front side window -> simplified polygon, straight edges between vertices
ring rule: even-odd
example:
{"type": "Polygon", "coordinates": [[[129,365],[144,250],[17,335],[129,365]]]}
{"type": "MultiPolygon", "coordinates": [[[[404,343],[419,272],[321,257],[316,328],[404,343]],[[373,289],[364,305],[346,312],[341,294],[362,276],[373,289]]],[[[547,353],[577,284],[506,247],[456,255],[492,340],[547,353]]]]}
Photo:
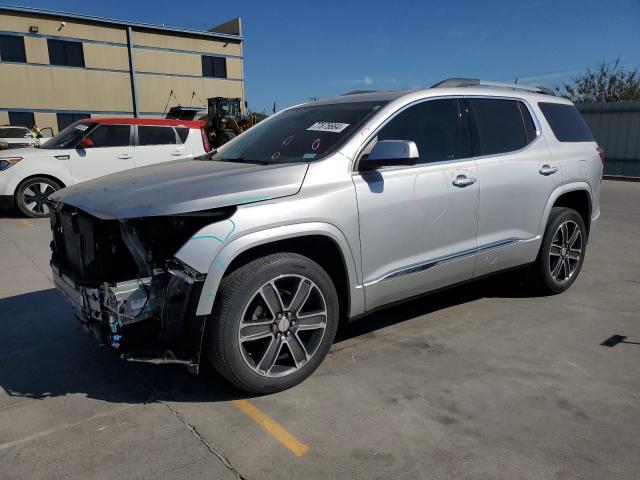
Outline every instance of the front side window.
{"type": "Polygon", "coordinates": [[[522,116],[517,100],[490,98],[473,98],[469,100],[471,106],[474,128],[472,128],[472,136],[474,144],[474,154],[478,156],[502,154],[522,149],[529,143],[522,116]]]}
{"type": "Polygon", "coordinates": [[[226,58],[222,57],[206,56],[202,56],[202,72],[203,77],[222,78],[227,78],[226,58]]]}
{"type": "Polygon", "coordinates": [[[419,163],[428,163],[459,159],[463,157],[462,148],[462,132],[458,99],[443,99],[422,102],[405,110],[392,119],[388,124],[381,129],[377,136],[376,140],[407,140],[415,142],[419,153],[419,163]]]}
{"type": "Polygon", "coordinates": [[[101,124],[88,134],[86,138],[92,141],[94,148],[107,147],[115,147],[130,146],[130,137],[131,125],[113,125],[101,124]]]}
{"type": "Polygon", "coordinates": [[[49,55],[49,60],[51,65],[81,67],[85,66],[83,51],[83,46],[81,42],[49,39],[47,40],[49,55]]]}
{"type": "Polygon", "coordinates": [[[292,108],[259,123],[233,140],[216,153],[201,158],[206,159],[273,164],[278,163],[308,162],[320,159],[334,151],[356,132],[362,123],[386,103],[384,100],[373,102],[350,102],[292,108]]]}
{"type": "Polygon", "coordinates": [[[574,105],[540,102],[538,104],[557,139],[561,142],[589,142],[593,141],[592,135],[584,120],[577,109],[574,105]]]}
{"type": "Polygon", "coordinates": [[[172,127],[156,126],[144,126],[140,125],[138,128],[138,146],[153,145],[172,145],[176,144],[176,136],[172,127]]]}
{"type": "Polygon", "coordinates": [[[7,62],[13,62],[26,63],[26,57],[25,52],[24,39],[22,36],[6,35],[0,35],[0,61],[7,62]]]}

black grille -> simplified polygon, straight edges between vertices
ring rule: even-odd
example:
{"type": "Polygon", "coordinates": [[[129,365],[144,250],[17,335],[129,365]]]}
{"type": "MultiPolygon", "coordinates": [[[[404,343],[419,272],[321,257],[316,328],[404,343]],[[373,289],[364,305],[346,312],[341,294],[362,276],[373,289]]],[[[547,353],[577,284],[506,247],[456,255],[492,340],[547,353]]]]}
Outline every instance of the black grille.
{"type": "Polygon", "coordinates": [[[128,249],[122,240],[118,221],[103,221],[78,210],[63,206],[62,210],[51,209],[50,216],[53,234],[52,253],[52,262],[68,275],[80,282],[97,284],[107,281],[117,281],[136,277],[135,263],[128,249]]]}

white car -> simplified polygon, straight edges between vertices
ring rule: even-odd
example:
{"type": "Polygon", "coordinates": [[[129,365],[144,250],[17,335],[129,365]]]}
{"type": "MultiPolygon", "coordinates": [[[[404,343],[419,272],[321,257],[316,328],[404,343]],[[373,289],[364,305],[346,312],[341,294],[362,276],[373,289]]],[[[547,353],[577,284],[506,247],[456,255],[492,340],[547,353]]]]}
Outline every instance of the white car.
{"type": "Polygon", "coordinates": [[[11,149],[0,152],[0,207],[9,208],[15,206],[26,215],[32,217],[47,217],[49,212],[46,202],[49,195],[59,189],[98,177],[128,169],[175,160],[192,158],[206,153],[209,149],[203,122],[179,120],[104,118],[83,120],[70,125],[38,148],[11,149]]]}
{"type": "Polygon", "coordinates": [[[4,126],[0,126],[0,150],[11,149],[16,148],[35,147],[45,143],[51,136],[51,128],[42,129],[43,134],[42,137],[35,138],[29,129],[23,126],[2,125],[4,126]]]}

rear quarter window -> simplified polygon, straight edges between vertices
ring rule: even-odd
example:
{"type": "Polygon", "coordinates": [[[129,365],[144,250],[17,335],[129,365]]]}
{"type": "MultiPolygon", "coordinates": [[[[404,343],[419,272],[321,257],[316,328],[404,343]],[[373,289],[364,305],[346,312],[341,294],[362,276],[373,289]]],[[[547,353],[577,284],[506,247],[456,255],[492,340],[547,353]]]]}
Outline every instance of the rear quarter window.
{"type": "Polygon", "coordinates": [[[175,128],[179,138],[182,143],[185,143],[189,134],[189,128],[187,127],[177,127],[175,128]]]}
{"type": "Polygon", "coordinates": [[[575,106],[573,105],[540,102],[538,105],[545,117],[558,141],[563,142],[589,142],[593,141],[593,137],[587,125],[575,106]]]}

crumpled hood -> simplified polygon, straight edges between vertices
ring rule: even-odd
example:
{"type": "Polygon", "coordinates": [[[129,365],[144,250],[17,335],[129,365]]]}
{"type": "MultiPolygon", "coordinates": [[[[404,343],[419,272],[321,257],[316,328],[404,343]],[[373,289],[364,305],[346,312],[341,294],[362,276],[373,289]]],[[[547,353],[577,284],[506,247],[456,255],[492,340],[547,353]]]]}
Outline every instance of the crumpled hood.
{"type": "Polygon", "coordinates": [[[293,195],[299,191],[308,167],[307,163],[272,165],[262,165],[200,160],[181,160],[128,170],[85,182],[58,191],[49,196],[52,200],[76,207],[101,219],[122,219],[177,214],[248,203],[293,195]]]}

